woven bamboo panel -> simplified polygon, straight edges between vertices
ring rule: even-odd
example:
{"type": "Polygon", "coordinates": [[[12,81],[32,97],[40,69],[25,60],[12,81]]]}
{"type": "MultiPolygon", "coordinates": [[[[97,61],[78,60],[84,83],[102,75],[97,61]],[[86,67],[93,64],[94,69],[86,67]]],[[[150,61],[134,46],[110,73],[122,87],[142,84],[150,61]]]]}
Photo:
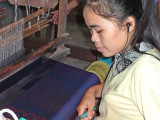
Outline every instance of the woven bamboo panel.
{"type": "MultiPolygon", "coordinates": [[[[57,4],[58,3],[57,0],[21,0],[17,0],[16,5],[24,6],[28,6],[28,1],[29,1],[29,5],[32,7],[40,7],[51,8],[55,8],[55,7],[57,4]]],[[[11,4],[15,5],[15,0],[8,0],[10,3],[11,4]]]]}

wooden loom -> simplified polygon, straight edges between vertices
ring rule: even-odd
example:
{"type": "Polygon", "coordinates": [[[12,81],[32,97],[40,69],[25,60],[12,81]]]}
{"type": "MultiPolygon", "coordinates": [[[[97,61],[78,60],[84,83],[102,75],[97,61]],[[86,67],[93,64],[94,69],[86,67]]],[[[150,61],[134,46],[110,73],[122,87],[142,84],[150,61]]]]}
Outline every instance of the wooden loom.
{"type": "MultiPolygon", "coordinates": [[[[47,49],[48,50],[51,46],[52,48],[56,48],[59,46],[63,47],[63,45],[64,41],[68,39],[68,34],[66,34],[66,29],[67,5],[68,1],[66,0],[60,0],[59,3],[59,17],[57,34],[57,38],[53,40],[36,50],[28,54],[22,58],[11,64],[1,69],[0,70],[0,82],[1,82],[7,78],[23,68],[39,58],[45,54],[47,49]]],[[[0,33],[3,32],[11,27],[12,27],[22,22],[26,23],[27,22],[48,11],[49,8],[55,8],[58,3],[58,1],[56,0],[48,0],[47,3],[48,4],[44,3],[44,0],[39,1],[35,0],[30,0],[30,6],[37,7],[43,7],[43,8],[34,13],[11,24],[1,29],[0,28],[0,33]]],[[[44,20],[38,22],[39,26],[38,26],[35,24],[32,25],[32,26],[30,30],[27,26],[24,30],[23,34],[23,38],[25,38],[31,35],[44,28],[48,27],[50,22],[54,20],[51,18],[52,19],[44,20]]],[[[19,5],[25,6],[28,5],[26,2],[22,2],[22,0],[17,0],[16,4],[19,5]]],[[[14,1],[15,0],[9,0],[10,3],[15,4],[14,1]]]]}

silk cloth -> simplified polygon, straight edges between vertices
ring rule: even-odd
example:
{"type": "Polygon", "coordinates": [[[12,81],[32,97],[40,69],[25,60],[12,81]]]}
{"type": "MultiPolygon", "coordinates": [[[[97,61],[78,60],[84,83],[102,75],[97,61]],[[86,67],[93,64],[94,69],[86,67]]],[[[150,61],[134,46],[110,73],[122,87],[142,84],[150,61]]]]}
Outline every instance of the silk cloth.
{"type": "MultiPolygon", "coordinates": [[[[36,61],[19,72],[15,74],[10,78],[8,78],[13,80],[18,79],[33,79],[33,82],[28,84],[30,88],[24,93],[19,97],[14,100],[7,106],[5,107],[9,108],[15,112],[19,119],[21,117],[28,119],[26,120],[74,120],[77,113],[77,107],[83,95],[88,88],[96,84],[99,84],[99,78],[94,74],[65,64],[46,58],[40,58],[40,59],[36,61]],[[34,81],[36,81],[36,84],[34,84],[34,81]]],[[[27,87],[24,88],[27,89],[27,87]]]]}

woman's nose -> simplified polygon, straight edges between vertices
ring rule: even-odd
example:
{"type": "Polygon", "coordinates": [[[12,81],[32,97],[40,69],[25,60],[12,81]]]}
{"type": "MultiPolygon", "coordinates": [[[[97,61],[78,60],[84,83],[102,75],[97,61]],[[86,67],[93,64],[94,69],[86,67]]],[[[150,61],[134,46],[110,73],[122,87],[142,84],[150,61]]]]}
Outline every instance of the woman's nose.
{"type": "Polygon", "coordinates": [[[91,41],[94,42],[98,42],[99,39],[97,35],[93,33],[91,37],[91,41]]]}

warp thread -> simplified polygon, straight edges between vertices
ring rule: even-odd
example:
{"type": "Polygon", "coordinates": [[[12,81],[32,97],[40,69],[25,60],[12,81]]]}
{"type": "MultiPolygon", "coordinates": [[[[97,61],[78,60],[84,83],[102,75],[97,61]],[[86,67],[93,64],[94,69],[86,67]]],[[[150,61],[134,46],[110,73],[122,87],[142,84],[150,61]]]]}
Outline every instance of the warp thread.
{"type": "Polygon", "coordinates": [[[0,35],[0,68],[1,68],[11,63],[17,59],[18,58],[19,58],[24,55],[24,51],[23,38],[24,22],[22,20],[20,23],[14,26],[10,25],[10,28],[5,31],[1,32],[0,35]]]}

